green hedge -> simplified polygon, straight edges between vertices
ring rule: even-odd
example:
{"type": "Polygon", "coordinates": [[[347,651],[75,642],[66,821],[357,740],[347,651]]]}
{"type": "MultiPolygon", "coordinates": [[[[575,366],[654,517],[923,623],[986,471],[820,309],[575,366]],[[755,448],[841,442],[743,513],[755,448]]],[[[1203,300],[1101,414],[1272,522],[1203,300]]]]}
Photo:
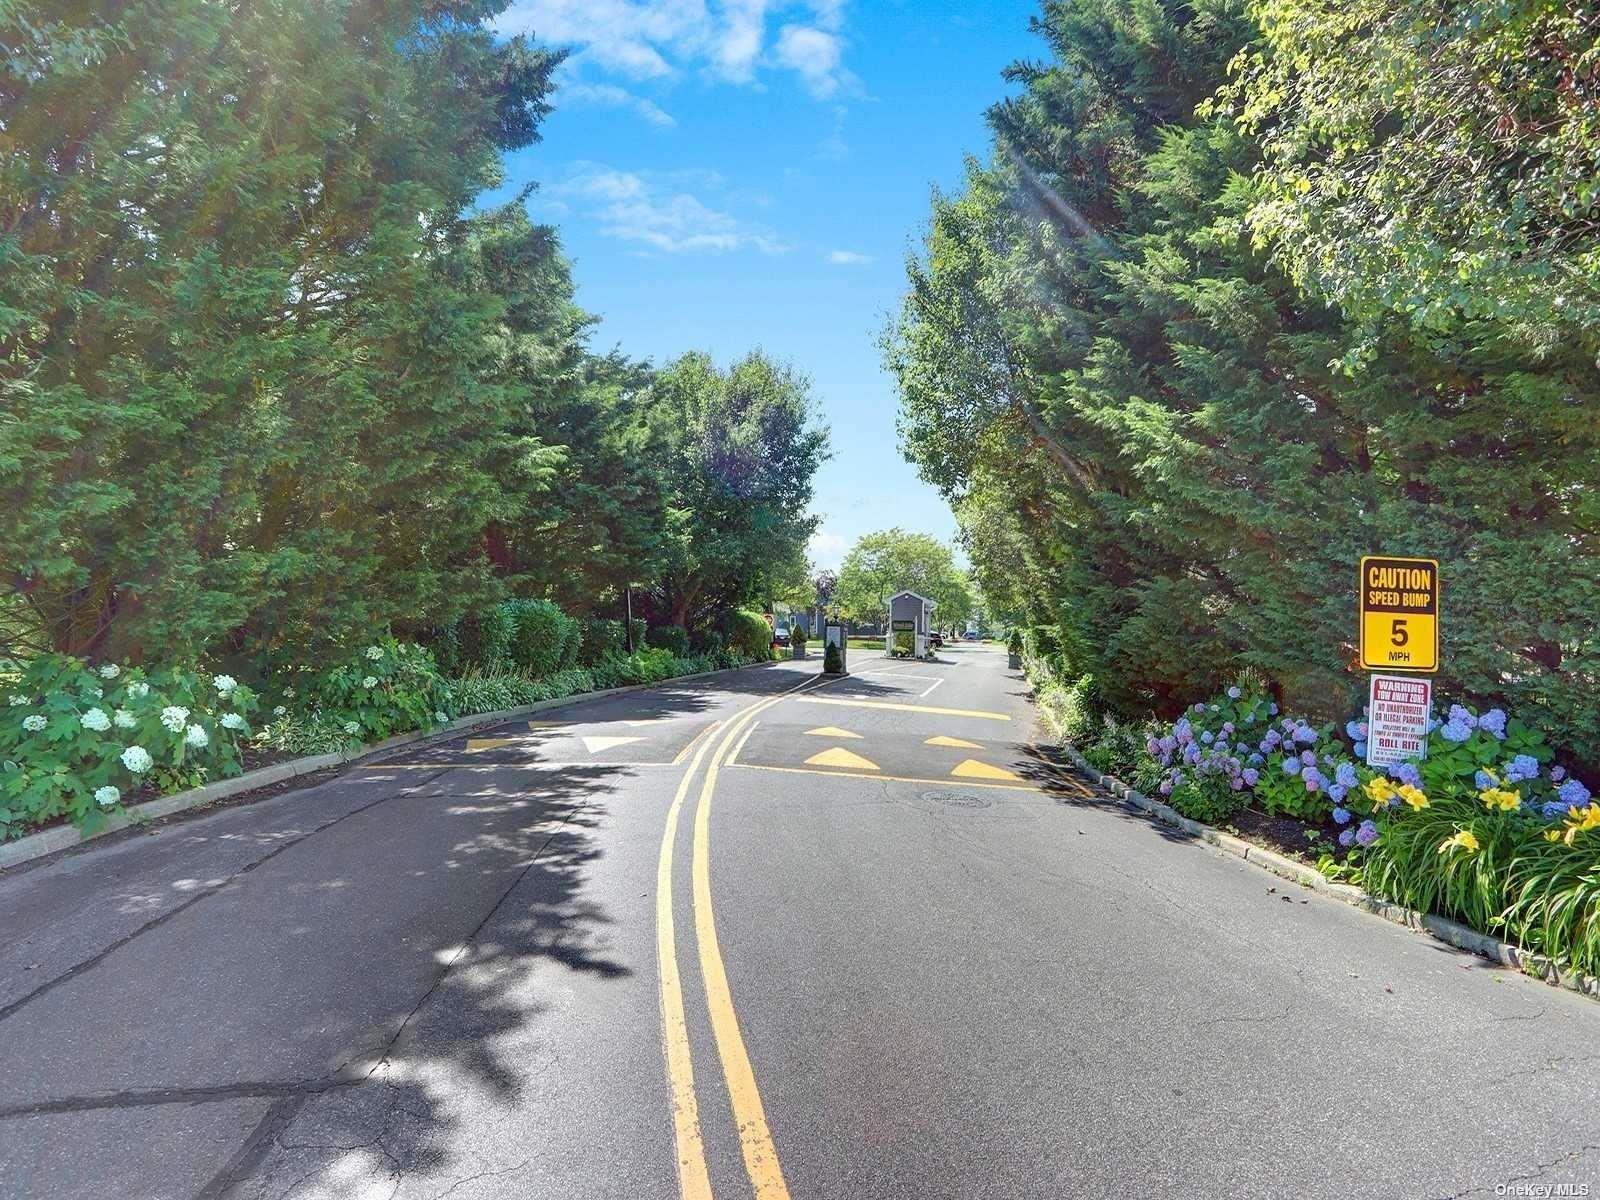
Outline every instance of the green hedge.
{"type": "Polygon", "coordinates": [[[761,614],[750,610],[734,609],[727,616],[727,644],[729,649],[753,658],[770,658],[772,629],[761,614]]]}
{"type": "Polygon", "coordinates": [[[669,650],[674,656],[683,657],[689,655],[689,635],[682,625],[658,625],[648,630],[645,638],[647,646],[669,650]]]}
{"type": "Polygon", "coordinates": [[[564,655],[570,642],[574,653],[581,635],[578,622],[566,614],[555,604],[547,600],[513,600],[502,606],[513,615],[514,634],[510,647],[510,659],[518,667],[536,676],[549,675],[562,668],[564,655]]]}

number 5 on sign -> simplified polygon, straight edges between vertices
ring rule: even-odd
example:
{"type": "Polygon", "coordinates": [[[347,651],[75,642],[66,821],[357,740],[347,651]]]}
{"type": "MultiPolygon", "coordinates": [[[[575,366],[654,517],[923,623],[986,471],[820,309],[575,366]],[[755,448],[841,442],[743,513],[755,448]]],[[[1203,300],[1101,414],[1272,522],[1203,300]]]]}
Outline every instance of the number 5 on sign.
{"type": "Polygon", "coordinates": [[[1439,612],[1439,572],[1436,560],[1371,556],[1361,559],[1358,591],[1360,614],[1360,663],[1367,670],[1433,672],[1438,670],[1439,612]]]}

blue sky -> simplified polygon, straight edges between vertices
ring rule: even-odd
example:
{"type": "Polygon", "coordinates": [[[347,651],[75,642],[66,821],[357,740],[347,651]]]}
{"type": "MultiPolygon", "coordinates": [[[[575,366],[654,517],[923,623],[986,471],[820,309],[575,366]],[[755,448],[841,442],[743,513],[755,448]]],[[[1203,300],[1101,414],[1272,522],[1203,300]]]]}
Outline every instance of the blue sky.
{"type": "Polygon", "coordinates": [[[1043,47],[1026,29],[1034,0],[952,4],[903,0],[660,0],[515,0],[498,27],[573,48],[542,143],[508,159],[508,187],[537,181],[530,212],[557,225],[574,266],[581,305],[601,318],[592,344],[660,361],[692,349],[706,349],[724,364],[757,346],[806,372],[833,433],[834,458],[818,474],[815,508],[824,518],[811,550],[819,565],[832,566],[860,533],[896,525],[949,539],[956,529],[948,508],[897,452],[893,385],[881,368],[877,339],[904,286],[904,257],[921,236],[932,186],[957,186],[964,154],[986,152],[983,110],[1007,93],[998,72],[1015,58],[1039,56],[1043,47]]]}

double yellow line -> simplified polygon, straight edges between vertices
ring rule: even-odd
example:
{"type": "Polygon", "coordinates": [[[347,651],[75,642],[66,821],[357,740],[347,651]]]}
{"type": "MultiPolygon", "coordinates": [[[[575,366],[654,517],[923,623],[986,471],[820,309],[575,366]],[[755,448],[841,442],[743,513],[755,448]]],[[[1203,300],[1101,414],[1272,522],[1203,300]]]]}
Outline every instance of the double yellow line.
{"type": "Polygon", "coordinates": [[[814,677],[743,710],[724,725],[717,738],[706,738],[695,754],[669,806],[658,861],[657,886],[657,943],[664,1049],[671,1091],[681,1200],[711,1200],[712,1192],[707,1168],[677,954],[673,908],[672,870],[677,830],[682,808],[703,761],[709,760],[700,789],[694,821],[691,873],[694,922],[700,965],[712,1031],[721,1062],[746,1169],[757,1200],[788,1200],[789,1195],[733,1004],[715,925],[710,885],[709,840],[711,801],[720,768],[731,756],[731,748],[758,715],[794,693],[834,682],[814,677]]]}

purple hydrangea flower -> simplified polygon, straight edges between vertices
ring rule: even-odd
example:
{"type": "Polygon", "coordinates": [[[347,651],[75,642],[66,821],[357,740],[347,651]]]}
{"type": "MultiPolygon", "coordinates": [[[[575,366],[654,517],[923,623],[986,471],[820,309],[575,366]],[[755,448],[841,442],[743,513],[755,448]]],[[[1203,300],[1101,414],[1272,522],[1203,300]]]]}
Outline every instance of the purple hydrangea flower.
{"type": "Polygon", "coordinates": [[[1570,778],[1558,788],[1558,795],[1562,802],[1570,807],[1580,807],[1587,804],[1591,798],[1591,794],[1589,790],[1582,782],[1575,778],[1570,778]]]}
{"type": "Polygon", "coordinates": [[[1234,775],[1229,778],[1230,788],[1235,791],[1244,790],[1246,785],[1242,776],[1234,775]]]}
{"type": "Polygon", "coordinates": [[[1358,778],[1354,765],[1348,762],[1342,762],[1336,767],[1335,778],[1337,783],[1347,789],[1357,786],[1358,778]]]}
{"type": "Polygon", "coordinates": [[[1231,735],[1235,732],[1236,728],[1235,724],[1230,721],[1223,723],[1222,729],[1223,733],[1231,735]]]}
{"type": "Polygon", "coordinates": [[[1374,822],[1369,819],[1362,822],[1355,832],[1355,839],[1361,846],[1369,846],[1378,839],[1378,829],[1374,822]]]}
{"type": "Polygon", "coordinates": [[[1147,754],[1154,756],[1160,752],[1160,747],[1159,740],[1152,736],[1147,738],[1145,746],[1147,754]]]}
{"type": "Polygon", "coordinates": [[[1232,686],[1227,689],[1227,694],[1230,699],[1237,700],[1241,698],[1242,694],[1242,690],[1237,686],[1232,686]]]}
{"type": "Polygon", "coordinates": [[[1440,728],[1441,736],[1454,743],[1462,743],[1469,739],[1472,731],[1470,727],[1461,722],[1451,720],[1440,728]]]}
{"type": "Polygon", "coordinates": [[[1356,831],[1346,827],[1338,836],[1338,841],[1341,846],[1348,847],[1352,844],[1355,838],[1356,831]]]}
{"type": "Polygon", "coordinates": [[[1249,787],[1254,788],[1257,784],[1259,780],[1259,772],[1255,766],[1247,766],[1242,773],[1242,777],[1245,783],[1249,787]]]}
{"type": "Polygon", "coordinates": [[[1308,750],[1300,752],[1299,759],[1302,764],[1309,767],[1315,766],[1317,759],[1316,755],[1313,751],[1308,750]]]}
{"type": "Polygon", "coordinates": [[[1566,774],[1565,768],[1558,765],[1551,768],[1550,775],[1550,780],[1554,783],[1559,783],[1565,778],[1566,774]]]}
{"type": "Polygon", "coordinates": [[[1325,781],[1319,772],[1314,768],[1308,768],[1301,774],[1303,779],[1307,792],[1314,793],[1319,791],[1325,781]]]}
{"type": "Polygon", "coordinates": [[[1274,749],[1282,743],[1283,739],[1282,735],[1276,729],[1269,729],[1263,738],[1261,745],[1264,751],[1269,751],[1274,749]]]}
{"type": "Polygon", "coordinates": [[[1205,705],[1201,702],[1197,702],[1192,705],[1191,711],[1197,714],[1205,712],[1205,705]]]}
{"type": "Polygon", "coordinates": [[[1479,718],[1478,723],[1479,727],[1498,739],[1504,740],[1507,717],[1506,713],[1498,708],[1491,708],[1479,718]]]}
{"type": "Polygon", "coordinates": [[[1346,825],[1350,822],[1352,815],[1348,810],[1341,806],[1334,808],[1331,815],[1335,823],[1342,826],[1346,825]]]}
{"type": "Polygon", "coordinates": [[[1170,795],[1174,786],[1174,781],[1170,778],[1161,780],[1158,790],[1163,795],[1170,795]]]}
{"type": "Polygon", "coordinates": [[[1170,734],[1164,736],[1159,739],[1158,744],[1162,753],[1169,755],[1175,751],[1177,747],[1177,739],[1170,734]]]}

